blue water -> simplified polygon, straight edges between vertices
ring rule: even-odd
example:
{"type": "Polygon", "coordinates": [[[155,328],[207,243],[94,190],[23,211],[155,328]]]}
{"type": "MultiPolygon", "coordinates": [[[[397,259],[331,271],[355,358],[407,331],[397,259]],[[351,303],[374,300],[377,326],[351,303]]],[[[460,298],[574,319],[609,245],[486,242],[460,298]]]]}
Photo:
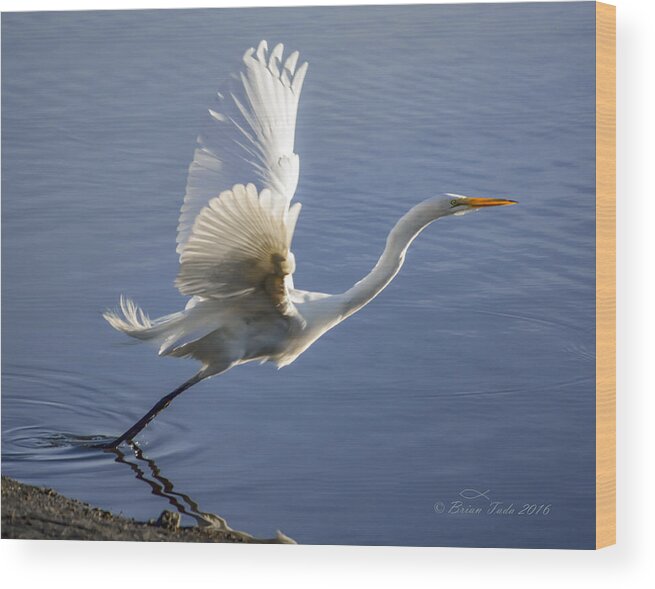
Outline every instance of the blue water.
{"type": "MultiPolygon", "coordinates": [[[[264,38],[299,50],[310,63],[301,101],[296,149],[302,159],[297,198],[304,204],[294,240],[298,288],[341,293],[373,266],[396,219],[416,202],[440,192],[516,198],[521,204],[437,222],[417,239],[398,278],[369,306],[323,337],[289,368],[249,365],[198,385],[175,402],[140,437],[141,450],[176,489],[239,529],[269,537],[278,529],[302,543],[552,547],[590,548],[594,542],[595,320],[594,3],[585,3],[3,14],[2,24],[2,473],[138,518],[156,517],[169,503],[114,455],[69,444],[74,437],[119,434],[164,394],[195,373],[193,362],[158,358],[148,346],[134,345],[104,323],[100,313],[126,292],[154,316],[178,310],[185,302],[172,285],[177,269],[174,231],[195,141],[215,92],[246,48],[264,38]],[[515,513],[487,513],[494,500],[515,513]],[[457,500],[474,511],[453,513],[457,500]]],[[[157,480],[143,459],[127,454],[152,483],[157,480]]]]}

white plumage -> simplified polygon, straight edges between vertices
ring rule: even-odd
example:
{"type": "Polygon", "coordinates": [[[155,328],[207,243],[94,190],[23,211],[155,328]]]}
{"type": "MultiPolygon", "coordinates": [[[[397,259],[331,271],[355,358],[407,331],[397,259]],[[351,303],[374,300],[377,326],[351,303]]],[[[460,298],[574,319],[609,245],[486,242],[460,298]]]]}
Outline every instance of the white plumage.
{"type": "Polygon", "coordinates": [[[389,233],[385,249],[373,270],[345,293],[335,295],[297,290],[292,281],[296,261],[290,247],[301,204],[291,204],[299,179],[299,157],[294,151],[297,110],[308,63],[297,66],[299,54],[294,51],[283,61],[283,45],[277,44],[270,53],[265,40],[256,49],[252,48],[244,53],[242,71],[233,79],[230,87],[217,94],[218,104],[209,110],[211,124],[206,133],[201,134],[188,172],[187,185],[178,225],[177,248],[181,265],[175,283],[182,294],[192,297],[184,310],[152,320],[130,300],[121,297],[120,309],[103,314],[110,325],[132,337],[156,343],[160,355],[193,358],[201,362],[200,372],[158,402],[142,419],[106,447],[113,447],[133,437],[181,392],[203,379],[250,361],[275,362],[279,367],[290,364],[320,336],[378,295],[400,270],[409,244],[426,226],[440,217],[466,213],[482,207],[511,204],[509,200],[473,198],[449,194],[428,199],[406,213],[389,233]]]}
{"type": "Polygon", "coordinates": [[[252,47],[243,56],[243,71],[234,78],[231,87],[217,94],[217,106],[208,110],[214,125],[198,137],[198,146],[189,169],[186,191],[178,226],[178,254],[182,252],[198,214],[210,199],[238,184],[255,183],[260,189],[267,188],[285,198],[288,206],[295,192],[299,175],[299,158],[294,152],[295,127],[299,99],[308,64],[304,63],[296,70],[299,53],[294,51],[282,65],[283,44],[278,44],[267,58],[267,42],[262,40],[256,52],[252,47]]]}
{"type": "Polygon", "coordinates": [[[218,94],[218,106],[209,110],[211,127],[200,136],[188,174],[186,192],[178,226],[177,250],[180,255],[180,268],[175,284],[182,294],[195,297],[184,311],[152,321],[131,301],[122,298],[119,312],[109,311],[104,314],[111,325],[133,337],[158,343],[160,355],[192,356],[204,363],[204,374],[215,374],[236,363],[261,358],[258,353],[252,358],[241,357],[248,345],[236,345],[235,331],[245,332],[240,320],[246,316],[250,325],[254,316],[259,323],[270,312],[270,322],[276,326],[282,316],[291,325],[304,326],[305,321],[298,313],[290,296],[295,260],[290,247],[301,204],[290,205],[298,182],[299,158],[293,151],[298,100],[307,68],[307,62],[296,69],[299,53],[294,52],[281,64],[283,46],[279,43],[267,57],[267,43],[262,41],[257,50],[249,49],[243,57],[244,69],[226,92],[218,94]],[[199,341],[220,328],[229,335],[230,343],[218,333],[208,340],[199,341]]]}

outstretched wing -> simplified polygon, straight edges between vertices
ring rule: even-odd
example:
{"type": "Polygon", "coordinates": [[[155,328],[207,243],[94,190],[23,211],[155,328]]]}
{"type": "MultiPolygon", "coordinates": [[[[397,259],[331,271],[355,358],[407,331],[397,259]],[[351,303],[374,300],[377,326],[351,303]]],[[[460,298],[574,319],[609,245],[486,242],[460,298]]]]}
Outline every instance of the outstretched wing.
{"type": "Polygon", "coordinates": [[[285,196],[267,188],[258,193],[253,183],[246,186],[238,185],[211,200],[195,219],[189,238],[182,251],[180,268],[175,284],[183,295],[219,299],[240,297],[251,311],[270,311],[272,307],[283,316],[302,320],[289,297],[289,291],[292,287],[291,276],[295,268],[295,261],[290,249],[295,225],[301,206],[299,202],[289,208],[285,196]]]}
{"type": "Polygon", "coordinates": [[[256,51],[251,47],[243,57],[243,68],[239,75],[235,76],[229,89],[218,95],[218,106],[209,110],[211,124],[207,131],[198,137],[198,145],[189,169],[185,196],[179,220],[176,251],[181,255],[191,234],[197,216],[212,198],[238,184],[254,183],[259,191],[268,189],[273,196],[285,200],[287,209],[296,189],[299,172],[299,158],[294,152],[294,139],[298,102],[307,67],[307,62],[296,69],[299,54],[295,51],[282,62],[283,46],[279,43],[269,54],[266,41],[262,41],[256,51]]]}

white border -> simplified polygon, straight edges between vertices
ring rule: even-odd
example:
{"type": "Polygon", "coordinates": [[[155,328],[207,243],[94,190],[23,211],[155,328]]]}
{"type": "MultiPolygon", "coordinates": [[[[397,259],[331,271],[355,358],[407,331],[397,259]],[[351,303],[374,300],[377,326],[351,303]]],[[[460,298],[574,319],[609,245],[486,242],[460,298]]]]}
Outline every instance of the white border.
{"type": "MultiPolygon", "coordinates": [[[[596,552],[486,549],[376,548],[356,547],[300,547],[165,544],[4,541],[0,543],[0,576],[6,587],[24,587],[118,589],[148,586],[217,586],[236,583],[245,588],[259,584],[265,587],[404,587],[438,583],[440,587],[512,588],[593,587],[644,586],[654,568],[653,513],[655,509],[653,462],[653,426],[655,387],[652,366],[655,361],[655,346],[653,337],[655,221],[651,175],[655,163],[653,107],[655,103],[653,22],[655,13],[653,0],[613,0],[618,6],[618,236],[618,546],[596,552]]],[[[238,2],[112,1],[81,1],[0,0],[0,10],[118,9],[123,8],[308,5],[304,2],[242,1],[238,2]]],[[[388,4],[390,2],[355,2],[324,1],[314,4],[388,4]]]]}

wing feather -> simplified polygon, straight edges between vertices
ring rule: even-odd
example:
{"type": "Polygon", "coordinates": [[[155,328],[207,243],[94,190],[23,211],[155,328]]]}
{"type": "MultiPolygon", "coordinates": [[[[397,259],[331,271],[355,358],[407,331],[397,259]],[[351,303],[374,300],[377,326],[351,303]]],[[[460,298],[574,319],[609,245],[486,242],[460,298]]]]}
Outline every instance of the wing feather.
{"type": "Polygon", "coordinates": [[[284,46],[278,43],[269,54],[267,41],[262,41],[256,49],[250,48],[244,54],[242,71],[233,80],[231,89],[217,93],[217,105],[209,109],[210,125],[198,138],[198,146],[188,172],[186,192],[179,220],[177,242],[177,251],[182,256],[187,242],[190,238],[196,218],[209,202],[225,191],[229,191],[233,186],[254,183],[259,191],[266,189],[283,199],[280,206],[287,210],[297,187],[299,172],[299,159],[294,150],[296,120],[299,98],[307,68],[307,62],[296,69],[299,53],[294,51],[283,61],[284,46]]]}
{"type": "Polygon", "coordinates": [[[211,200],[196,218],[189,238],[182,250],[180,268],[175,284],[183,295],[217,299],[243,297],[246,304],[249,296],[254,306],[261,307],[261,301],[265,301],[283,316],[300,318],[289,296],[292,274],[295,269],[295,261],[290,248],[300,203],[288,209],[284,196],[265,188],[259,194],[254,184],[238,185],[211,200]]]}

